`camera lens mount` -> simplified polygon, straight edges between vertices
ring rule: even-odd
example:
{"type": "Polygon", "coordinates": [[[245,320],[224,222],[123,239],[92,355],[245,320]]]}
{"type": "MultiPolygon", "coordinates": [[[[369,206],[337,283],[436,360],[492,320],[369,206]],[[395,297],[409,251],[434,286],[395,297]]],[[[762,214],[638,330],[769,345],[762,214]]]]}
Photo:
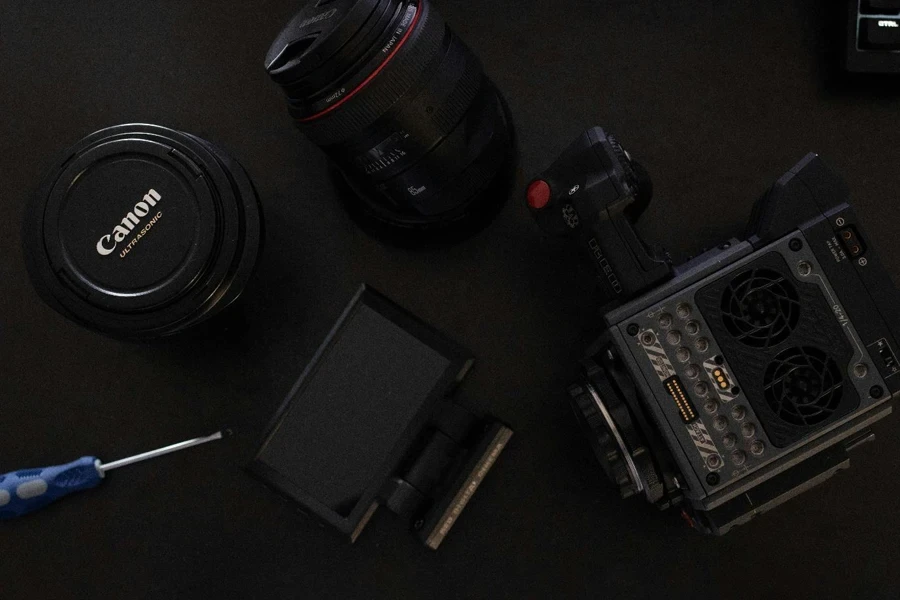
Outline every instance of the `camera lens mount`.
{"type": "Polygon", "coordinates": [[[624,499],[644,490],[634,459],[609,411],[600,395],[592,384],[587,383],[582,386],[574,386],[570,390],[575,407],[576,416],[586,431],[588,439],[597,458],[608,477],[619,489],[624,499]]]}
{"type": "Polygon", "coordinates": [[[654,461],[649,445],[641,434],[623,396],[624,391],[615,384],[615,376],[610,376],[605,366],[595,365],[588,366],[588,376],[584,381],[569,388],[570,399],[577,420],[584,431],[594,453],[610,481],[618,488],[623,499],[641,493],[653,504],[663,499],[666,491],[662,476],[654,461]]]}

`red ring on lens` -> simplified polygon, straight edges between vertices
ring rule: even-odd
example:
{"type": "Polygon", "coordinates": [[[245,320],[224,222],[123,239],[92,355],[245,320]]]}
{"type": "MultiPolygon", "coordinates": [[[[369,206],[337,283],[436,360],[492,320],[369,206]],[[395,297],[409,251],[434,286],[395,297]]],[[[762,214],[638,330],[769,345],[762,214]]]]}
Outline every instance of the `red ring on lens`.
{"type": "Polygon", "coordinates": [[[364,80],[348,94],[343,98],[331,106],[313,115],[298,119],[299,122],[308,122],[321,117],[335,110],[348,101],[369,84],[387,65],[405,44],[414,31],[422,12],[420,5],[416,5],[416,12],[412,22],[407,31],[391,52],[379,66],[364,80]]]}

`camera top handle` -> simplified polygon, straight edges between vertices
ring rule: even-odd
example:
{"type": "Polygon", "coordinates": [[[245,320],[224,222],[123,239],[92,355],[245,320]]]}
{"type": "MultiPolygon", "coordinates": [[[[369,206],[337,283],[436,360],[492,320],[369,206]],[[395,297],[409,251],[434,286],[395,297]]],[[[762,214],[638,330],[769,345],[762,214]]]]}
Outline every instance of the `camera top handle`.
{"type": "Polygon", "coordinates": [[[574,238],[596,267],[605,308],[611,308],[632,298],[642,291],[672,277],[672,265],[668,254],[647,245],[636,232],[634,224],[649,204],[652,197],[652,184],[648,175],[622,148],[615,139],[599,126],[585,132],[563,152],[557,161],[530,183],[527,192],[527,203],[534,217],[543,230],[551,234],[574,238]]]}

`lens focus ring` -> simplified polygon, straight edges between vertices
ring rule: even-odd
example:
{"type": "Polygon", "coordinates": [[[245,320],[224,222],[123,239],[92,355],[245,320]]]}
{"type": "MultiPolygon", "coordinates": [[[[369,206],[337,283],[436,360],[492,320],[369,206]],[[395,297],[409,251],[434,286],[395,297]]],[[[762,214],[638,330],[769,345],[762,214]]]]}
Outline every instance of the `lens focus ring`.
{"type": "Polygon", "coordinates": [[[335,144],[354,136],[377,120],[410,90],[432,74],[429,64],[437,60],[447,29],[440,15],[431,9],[427,3],[420,3],[417,8],[421,12],[406,43],[369,84],[344,103],[339,109],[310,120],[297,119],[298,126],[314,143],[324,146],[335,144]]]}
{"type": "Polygon", "coordinates": [[[479,60],[458,38],[454,38],[454,43],[458,43],[462,48],[462,54],[464,58],[464,64],[462,74],[457,80],[454,88],[441,103],[440,108],[432,114],[431,121],[442,134],[450,132],[458,123],[468,109],[483,85],[483,69],[479,60]]]}

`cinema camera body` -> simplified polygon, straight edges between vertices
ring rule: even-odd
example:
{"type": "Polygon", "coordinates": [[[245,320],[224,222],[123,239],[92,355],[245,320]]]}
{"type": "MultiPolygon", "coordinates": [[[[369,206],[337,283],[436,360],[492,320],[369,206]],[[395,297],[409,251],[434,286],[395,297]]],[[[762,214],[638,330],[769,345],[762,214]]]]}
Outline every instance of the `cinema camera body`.
{"type": "Polygon", "coordinates": [[[526,202],[543,230],[572,238],[597,267],[598,282],[605,299],[605,332],[590,348],[583,362],[583,379],[568,389],[573,408],[604,470],[625,497],[640,494],[661,508],[678,507],[694,528],[720,535],[849,467],[848,451],[874,438],[871,426],[888,415],[900,387],[896,321],[897,293],[849,203],[846,185],[812,153],[782,177],[756,204],[744,239],[733,239],[676,267],[666,253],[643,242],[632,226],[649,204],[652,193],[649,177],[612,136],[598,126],[583,133],[550,168],[529,184],[526,202]]]}

